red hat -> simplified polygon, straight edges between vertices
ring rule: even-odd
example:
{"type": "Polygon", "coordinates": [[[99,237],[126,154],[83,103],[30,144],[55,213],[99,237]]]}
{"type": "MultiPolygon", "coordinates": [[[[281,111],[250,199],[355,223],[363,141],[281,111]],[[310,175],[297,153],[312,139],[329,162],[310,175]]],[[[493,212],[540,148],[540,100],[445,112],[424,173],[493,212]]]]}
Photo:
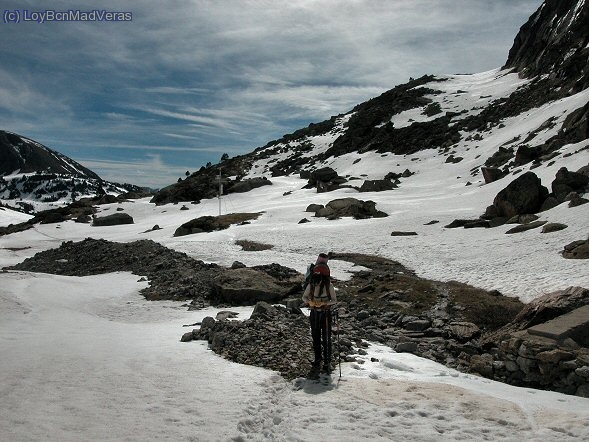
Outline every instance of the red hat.
{"type": "Polygon", "coordinates": [[[328,260],[328,255],[324,254],[325,253],[320,253],[316,261],[316,264],[321,264],[319,263],[326,264],[327,264],[328,260]]]}

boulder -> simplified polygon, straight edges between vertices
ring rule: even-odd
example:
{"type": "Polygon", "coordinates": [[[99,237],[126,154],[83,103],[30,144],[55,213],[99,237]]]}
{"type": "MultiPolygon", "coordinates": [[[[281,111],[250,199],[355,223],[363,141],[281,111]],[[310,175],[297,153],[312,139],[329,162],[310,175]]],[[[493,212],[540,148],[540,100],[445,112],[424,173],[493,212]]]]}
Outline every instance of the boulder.
{"type": "Polygon", "coordinates": [[[261,214],[259,213],[237,213],[218,216],[204,216],[194,219],[183,224],[175,230],[174,237],[183,236],[196,233],[209,232],[227,229],[233,224],[243,223],[256,218],[261,214]]]}
{"type": "Polygon", "coordinates": [[[384,179],[380,180],[366,180],[362,185],[359,190],[361,192],[379,192],[383,191],[392,190],[398,186],[389,180],[384,179]]]}
{"type": "Polygon", "coordinates": [[[566,224],[558,223],[546,223],[542,229],[542,233],[550,233],[566,229],[568,227],[566,224]]]}
{"type": "Polygon", "coordinates": [[[343,198],[330,201],[326,206],[326,207],[317,211],[315,216],[320,217],[326,217],[332,219],[343,217],[350,216],[356,219],[365,219],[375,217],[384,217],[388,216],[386,213],[376,210],[376,203],[372,201],[364,201],[353,198],[343,198]]]}
{"type": "Polygon", "coordinates": [[[259,301],[261,302],[257,302],[251,315],[251,318],[263,317],[264,318],[272,318],[277,316],[278,312],[277,308],[270,304],[264,301],[259,301]]]}
{"type": "Polygon", "coordinates": [[[312,212],[314,213],[318,211],[319,210],[324,208],[324,206],[319,204],[311,204],[309,205],[308,205],[305,211],[306,212],[312,212]]]}
{"type": "Polygon", "coordinates": [[[580,206],[585,204],[589,202],[587,199],[580,196],[576,193],[574,193],[574,195],[568,200],[569,202],[568,207],[571,208],[580,206]]]}
{"type": "Polygon", "coordinates": [[[259,301],[276,302],[287,296],[288,290],[278,285],[273,278],[263,272],[248,268],[240,268],[224,271],[218,276],[213,283],[214,292],[215,292],[214,298],[219,302],[226,303],[233,305],[252,305],[259,301]]]}
{"type": "Polygon", "coordinates": [[[517,178],[513,181],[504,189],[498,193],[493,202],[493,205],[496,209],[498,215],[510,218],[516,215],[536,213],[541,209],[542,205],[549,195],[548,189],[541,184],[541,180],[532,172],[527,172],[517,178]]]}
{"type": "Polygon", "coordinates": [[[498,180],[502,178],[506,175],[504,171],[498,168],[492,167],[481,167],[481,171],[486,184],[488,184],[498,180]]]}
{"type": "Polygon", "coordinates": [[[237,182],[227,189],[227,194],[234,193],[243,193],[262,186],[268,185],[272,185],[272,182],[265,177],[258,177],[256,178],[246,179],[237,182]]]}
{"type": "MultiPolygon", "coordinates": [[[[348,181],[344,178],[339,176],[335,170],[329,167],[324,167],[310,173],[308,184],[304,187],[309,188],[316,188],[318,192],[327,192],[338,189],[343,184],[344,184],[348,181]]],[[[303,177],[302,172],[300,177],[303,177]]]]}
{"type": "Polygon", "coordinates": [[[584,193],[585,189],[589,184],[589,176],[578,172],[570,172],[567,168],[563,167],[558,170],[554,181],[551,184],[553,194],[558,201],[563,202],[569,193],[573,192],[584,193]]]}
{"type": "Polygon", "coordinates": [[[507,327],[518,330],[525,329],[548,321],[585,305],[589,305],[589,289],[578,287],[570,287],[566,289],[547,294],[535,299],[524,307],[521,311],[507,327]]]}
{"type": "Polygon", "coordinates": [[[566,245],[562,253],[564,258],[571,259],[589,259],[589,239],[587,240],[583,240],[575,241],[566,245]]]}
{"type": "Polygon", "coordinates": [[[417,232],[411,231],[393,231],[391,234],[391,236],[416,236],[417,234],[417,232]]]}
{"type": "Polygon", "coordinates": [[[522,224],[515,227],[505,232],[507,234],[511,234],[518,233],[537,228],[547,223],[545,222],[547,221],[535,221],[526,224],[522,224]]]}
{"type": "Polygon", "coordinates": [[[133,218],[129,214],[123,213],[118,213],[109,215],[102,217],[98,217],[94,218],[92,225],[95,226],[110,226],[128,224],[133,224],[134,222],[133,218]]]}
{"type": "Polygon", "coordinates": [[[479,336],[481,332],[480,328],[475,324],[468,322],[453,322],[449,324],[449,329],[452,336],[460,342],[465,342],[469,340],[479,336]]]}

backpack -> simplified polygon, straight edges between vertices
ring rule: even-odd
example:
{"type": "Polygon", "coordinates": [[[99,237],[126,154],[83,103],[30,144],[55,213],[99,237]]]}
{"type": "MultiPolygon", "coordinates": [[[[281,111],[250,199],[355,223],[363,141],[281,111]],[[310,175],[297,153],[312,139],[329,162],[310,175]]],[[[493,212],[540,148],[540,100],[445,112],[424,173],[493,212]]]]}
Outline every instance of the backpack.
{"type": "Polygon", "coordinates": [[[315,264],[311,263],[307,268],[305,275],[305,278],[302,284],[303,291],[304,290],[305,290],[307,286],[311,281],[311,276],[312,278],[313,271],[315,264]]]}
{"type": "MultiPolygon", "coordinates": [[[[311,284],[310,295],[312,300],[314,296],[315,285],[319,283],[320,284],[319,293],[322,293],[324,289],[324,285],[323,276],[330,276],[330,271],[329,266],[325,263],[319,263],[317,264],[311,264],[309,267],[310,271],[308,284],[311,284]]],[[[328,288],[326,291],[329,300],[331,300],[331,294],[328,288]]]]}
{"type": "Polygon", "coordinates": [[[304,281],[302,285],[304,290],[311,281],[312,275],[315,273],[330,275],[330,271],[329,266],[325,263],[321,263],[315,264],[311,263],[307,268],[304,281]]]}

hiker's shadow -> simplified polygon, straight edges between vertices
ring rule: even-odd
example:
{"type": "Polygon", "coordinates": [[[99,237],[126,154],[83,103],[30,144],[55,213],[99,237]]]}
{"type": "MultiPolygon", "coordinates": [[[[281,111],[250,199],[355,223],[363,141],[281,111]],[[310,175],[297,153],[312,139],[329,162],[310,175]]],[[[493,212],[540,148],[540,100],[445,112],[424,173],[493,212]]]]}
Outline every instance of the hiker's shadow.
{"type": "Polygon", "coordinates": [[[293,384],[295,390],[301,390],[308,394],[313,394],[313,395],[325,393],[333,390],[338,388],[340,379],[338,378],[326,377],[326,378],[317,380],[313,379],[303,378],[299,378],[294,381],[293,384]]]}

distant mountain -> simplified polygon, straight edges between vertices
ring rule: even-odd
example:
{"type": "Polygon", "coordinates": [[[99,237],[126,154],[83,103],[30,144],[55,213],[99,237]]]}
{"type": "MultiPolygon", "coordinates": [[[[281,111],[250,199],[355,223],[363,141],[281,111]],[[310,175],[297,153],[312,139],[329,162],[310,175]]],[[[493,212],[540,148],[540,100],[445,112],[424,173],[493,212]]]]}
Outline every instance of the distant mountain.
{"type": "Polygon", "coordinates": [[[101,196],[107,194],[121,195],[128,192],[143,193],[146,190],[133,185],[112,183],[102,180],[97,174],[64,155],[30,139],[17,134],[5,131],[0,131],[0,200],[7,206],[22,210],[28,213],[36,212],[57,205],[63,205],[84,197],[101,196]]]}
{"type": "Polygon", "coordinates": [[[100,177],[95,173],[62,154],[51,149],[37,142],[14,133],[4,131],[0,131],[0,176],[41,172],[75,176],[95,179],[100,181],[100,177]]]}
{"type": "MultiPolygon", "coordinates": [[[[392,155],[418,155],[422,150],[445,157],[445,164],[454,164],[466,157],[466,153],[479,149],[474,166],[468,173],[475,178],[482,167],[495,169],[494,180],[521,171],[522,165],[531,168],[562,162],[565,167],[573,155],[587,155],[587,145],[582,145],[572,152],[561,152],[564,146],[582,143],[589,139],[589,25],[589,3],[582,0],[547,0],[519,31],[504,67],[493,73],[442,77],[426,76],[409,81],[354,107],[351,111],[296,131],[255,150],[249,154],[236,157],[197,172],[183,181],[161,190],[151,201],[159,203],[200,200],[217,194],[219,170],[225,175],[225,192],[230,193],[239,182],[255,178],[297,174],[309,179],[312,186],[317,181],[315,175],[328,165],[332,170],[330,179],[337,179],[321,189],[333,189],[343,185],[360,189],[370,172],[359,162],[369,154],[385,157],[392,155]],[[523,123],[532,113],[543,120],[533,127],[523,123]],[[355,179],[352,184],[344,175],[355,179]]],[[[380,179],[397,180],[403,171],[393,171],[380,179]]],[[[323,175],[319,181],[328,179],[323,175]]]]}

